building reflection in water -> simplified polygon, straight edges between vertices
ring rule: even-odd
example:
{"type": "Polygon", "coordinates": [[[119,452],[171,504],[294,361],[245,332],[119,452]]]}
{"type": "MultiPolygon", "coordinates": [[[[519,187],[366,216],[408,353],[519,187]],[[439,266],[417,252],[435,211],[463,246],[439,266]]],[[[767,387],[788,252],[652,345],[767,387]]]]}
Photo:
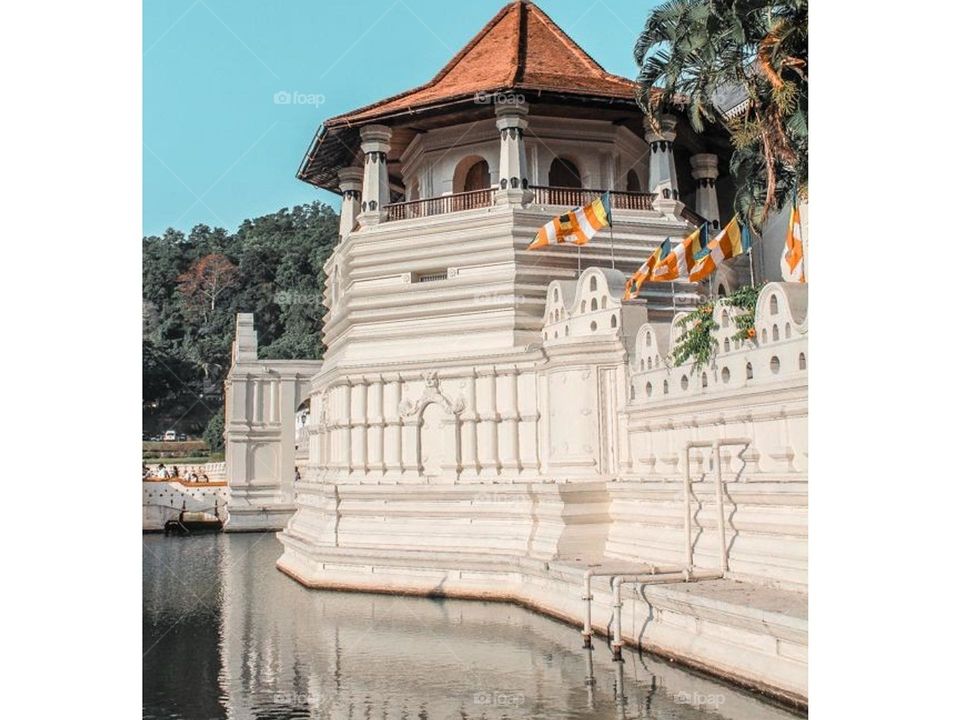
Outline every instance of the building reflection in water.
{"type": "Polygon", "coordinates": [[[235,720],[279,718],[426,720],[516,718],[720,718],[764,720],[794,716],[745,692],[687,672],[658,659],[627,651],[623,663],[614,663],[606,646],[583,650],[577,630],[510,604],[307,590],[274,568],[281,549],[273,534],[240,534],[187,538],[144,537],[144,718],[229,718],[235,720]]]}

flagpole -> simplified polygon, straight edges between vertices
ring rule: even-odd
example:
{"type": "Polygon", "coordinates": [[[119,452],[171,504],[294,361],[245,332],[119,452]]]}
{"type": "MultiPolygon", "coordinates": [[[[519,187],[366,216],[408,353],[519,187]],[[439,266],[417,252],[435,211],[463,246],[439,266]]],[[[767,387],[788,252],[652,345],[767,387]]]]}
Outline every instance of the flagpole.
{"type": "Polygon", "coordinates": [[[611,261],[611,265],[612,269],[615,269],[614,243],[614,235],[612,226],[612,222],[609,226],[610,230],[610,245],[611,261]]]}

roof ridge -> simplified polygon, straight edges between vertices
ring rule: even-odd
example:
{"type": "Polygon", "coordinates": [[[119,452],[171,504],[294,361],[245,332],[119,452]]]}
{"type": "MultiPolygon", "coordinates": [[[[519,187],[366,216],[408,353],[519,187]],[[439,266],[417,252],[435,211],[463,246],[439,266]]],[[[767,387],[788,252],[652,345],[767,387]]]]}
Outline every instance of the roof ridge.
{"type": "Polygon", "coordinates": [[[485,24],[463,48],[445,65],[441,69],[429,82],[425,83],[422,87],[433,85],[438,83],[457,66],[460,61],[484,38],[492,31],[514,6],[516,7],[526,2],[526,0],[512,0],[508,4],[504,5],[498,13],[485,24]]]}
{"type": "Polygon", "coordinates": [[[602,76],[620,79],[630,79],[609,72],[589,53],[567,33],[543,10],[535,3],[528,0],[517,0],[532,9],[546,28],[552,32],[568,49],[588,66],[602,76]]]}

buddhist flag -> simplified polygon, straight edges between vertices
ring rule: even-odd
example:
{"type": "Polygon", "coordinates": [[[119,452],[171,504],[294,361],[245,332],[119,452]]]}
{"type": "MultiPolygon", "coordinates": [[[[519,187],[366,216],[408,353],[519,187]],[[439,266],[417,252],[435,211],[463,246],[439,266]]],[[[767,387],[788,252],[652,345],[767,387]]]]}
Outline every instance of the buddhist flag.
{"type": "Polygon", "coordinates": [[[655,249],[643,264],[627,281],[623,298],[625,301],[633,299],[637,297],[641,287],[644,282],[649,279],[653,271],[666,255],[670,254],[670,238],[668,237],[655,249]]]}
{"type": "Polygon", "coordinates": [[[697,262],[707,254],[708,236],[707,223],[703,223],[700,227],[688,236],[658,263],[649,279],[654,282],[674,281],[681,277],[688,275],[697,262]]]}
{"type": "Polygon", "coordinates": [[[579,207],[551,220],[539,230],[534,240],[527,249],[532,250],[551,245],[557,245],[571,242],[577,245],[585,245],[603,228],[610,226],[612,219],[610,200],[610,193],[606,192],[587,206],[579,207]]]}
{"type": "Polygon", "coordinates": [[[690,271],[688,277],[690,282],[699,282],[713,273],[722,261],[744,254],[750,249],[751,243],[750,232],[747,226],[741,227],[736,215],[717,236],[707,244],[707,251],[690,271]]]}
{"type": "Polygon", "coordinates": [[[781,259],[781,269],[783,280],[790,282],[806,282],[803,251],[800,214],[796,202],[792,206],[784,250],[781,259]]]}

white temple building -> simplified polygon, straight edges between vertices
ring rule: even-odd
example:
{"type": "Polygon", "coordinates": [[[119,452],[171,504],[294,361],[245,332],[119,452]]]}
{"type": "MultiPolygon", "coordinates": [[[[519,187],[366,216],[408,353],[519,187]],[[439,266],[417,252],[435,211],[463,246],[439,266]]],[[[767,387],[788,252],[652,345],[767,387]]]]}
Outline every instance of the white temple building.
{"type": "Polygon", "coordinates": [[[624,281],[667,236],[678,242],[705,219],[716,229],[732,217],[732,183],[723,171],[730,151],[723,129],[696,135],[679,114],[653,133],[636,104],[632,81],[607,73],[532,2],[510,2],[428,84],[325,122],[298,171],[300,179],[343,196],[339,242],[326,264],[324,360],[278,361],[258,358],[254,316],[240,314],[227,388],[226,435],[231,530],[277,530],[285,550],[277,566],[302,584],[317,587],[510,600],[582,626],[585,634],[613,632],[615,641],[634,644],[802,705],[806,703],[807,287],[774,277],[784,234],[769,234],[754,255],[725,263],[711,282],[723,295],[751,279],[770,280],[757,301],[755,341],[734,340],[733,309],[717,303],[718,349],[714,361],[700,369],[669,362],[683,314],[704,298],[709,288],[688,283],[647,283],[639,300],[623,302],[624,281]],[[588,245],[526,250],[540,225],[611,190],[613,223],[588,245]]]}

